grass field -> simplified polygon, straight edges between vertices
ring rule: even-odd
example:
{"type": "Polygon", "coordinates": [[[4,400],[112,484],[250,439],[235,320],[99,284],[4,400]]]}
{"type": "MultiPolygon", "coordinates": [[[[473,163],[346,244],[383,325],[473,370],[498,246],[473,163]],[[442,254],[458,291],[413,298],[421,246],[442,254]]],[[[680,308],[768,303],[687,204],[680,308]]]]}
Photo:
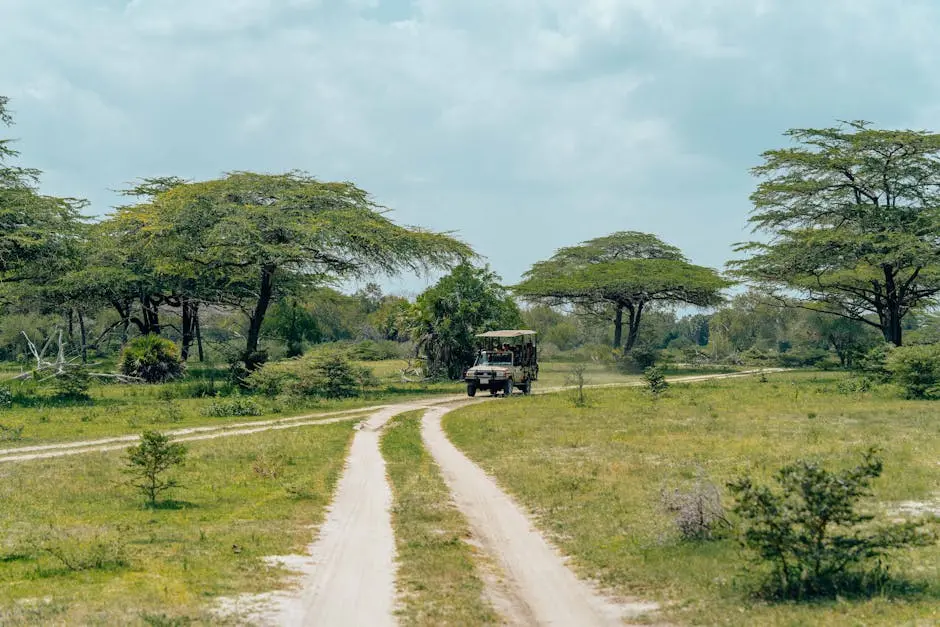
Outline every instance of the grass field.
{"type": "Polygon", "coordinates": [[[311,427],[194,443],[184,466],[176,472],[183,486],[170,494],[172,500],[155,509],[144,507],[142,498],[126,485],[121,453],[88,454],[71,458],[3,465],[0,472],[0,624],[184,625],[220,623],[207,613],[217,597],[269,590],[283,585],[283,571],[261,562],[264,556],[303,552],[313,535],[310,525],[321,522],[353,433],[349,422],[311,427]]]}
{"type": "Polygon", "coordinates": [[[919,590],[907,595],[888,592],[874,599],[822,601],[810,604],[768,603],[753,596],[755,576],[744,571],[747,563],[733,538],[696,544],[682,540],[661,503],[661,490],[689,484],[701,472],[722,489],[726,481],[743,473],[764,481],[781,465],[801,457],[819,458],[839,467],[856,463],[859,452],[872,443],[884,447],[885,471],[874,487],[878,508],[885,513],[902,501],[930,501],[940,496],[940,403],[902,401],[889,388],[849,395],[837,393],[838,374],[772,374],[764,384],[756,378],[676,385],[657,401],[640,388],[588,390],[588,407],[575,408],[568,393],[476,405],[445,416],[445,427],[453,442],[491,473],[533,513],[539,526],[572,558],[574,567],[614,593],[663,602],[662,619],[678,624],[779,625],[923,625],[940,623],[940,546],[912,549],[898,554],[892,572],[919,590]]]}
{"type": "Polygon", "coordinates": [[[474,550],[465,540],[469,534],[468,524],[451,501],[449,492],[440,475],[438,468],[422,444],[420,429],[421,412],[409,412],[395,418],[386,429],[381,446],[394,496],[393,520],[398,552],[398,589],[402,604],[399,614],[400,623],[405,626],[470,625],[498,624],[494,610],[483,597],[484,585],[475,567],[474,550]]]}
{"type": "MultiPolygon", "coordinates": [[[[373,370],[380,382],[378,387],[366,390],[361,397],[341,400],[305,399],[300,402],[266,398],[259,395],[249,397],[260,415],[216,417],[205,414],[215,402],[225,402],[211,397],[193,397],[196,393],[223,389],[224,373],[210,370],[194,371],[190,377],[180,382],[160,385],[93,385],[89,402],[52,399],[49,392],[30,382],[10,384],[14,392],[14,402],[11,408],[0,410],[0,449],[49,443],[138,433],[145,429],[169,430],[196,426],[215,425],[258,419],[273,419],[290,416],[333,411],[439,395],[465,393],[465,386],[459,382],[403,382],[401,376],[404,361],[388,360],[377,362],[360,362],[373,370]]],[[[637,377],[611,371],[600,364],[587,364],[586,382],[598,384],[634,381],[637,377]]],[[[543,365],[539,386],[544,388],[564,385],[571,368],[569,364],[549,363],[543,365]]]]}

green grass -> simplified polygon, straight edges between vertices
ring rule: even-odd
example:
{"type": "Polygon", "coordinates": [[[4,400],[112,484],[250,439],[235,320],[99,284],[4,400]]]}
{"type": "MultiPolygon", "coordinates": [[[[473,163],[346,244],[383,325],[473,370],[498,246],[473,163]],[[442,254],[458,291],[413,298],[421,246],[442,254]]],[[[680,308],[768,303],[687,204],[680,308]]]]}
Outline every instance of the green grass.
{"type": "Polygon", "coordinates": [[[936,499],[940,483],[940,403],[903,401],[888,387],[864,394],[846,395],[837,393],[838,374],[786,374],[769,376],[766,384],[754,377],[674,386],[657,401],[641,389],[589,389],[587,408],[575,408],[567,394],[508,399],[501,403],[479,404],[447,415],[444,425],[451,438],[533,512],[539,526],[570,556],[576,569],[614,592],[663,602],[662,619],[678,624],[781,625],[862,625],[937,624],[940,620],[940,546],[898,552],[890,572],[922,589],[910,595],[889,594],[866,600],[837,600],[803,604],[777,604],[760,601],[753,595],[757,574],[746,572],[747,561],[732,538],[700,544],[682,541],[661,504],[660,489],[688,484],[702,471],[721,489],[727,480],[745,473],[765,482],[781,465],[802,457],[819,458],[839,467],[855,464],[862,449],[874,443],[884,448],[885,474],[874,484],[875,499],[882,512],[900,501],[936,499]]]}
{"type": "Polygon", "coordinates": [[[476,571],[473,548],[464,540],[469,536],[468,524],[451,501],[449,492],[440,475],[438,468],[422,444],[420,429],[421,412],[410,412],[395,418],[387,427],[381,443],[394,496],[393,521],[398,552],[398,590],[403,603],[398,616],[402,625],[474,625],[493,624],[498,622],[493,609],[483,596],[484,586],[476,571]]]}
{"type": "Polygon", "coordinates": [[[284,570],[264,564],[261,557],[302,552],[312,538],[311,526],[321,522],[353,433],[349,422],[192,443],[186,464],[175,473],[184,486],[170,493],[164,507],[144,508],[143,498],[126,485],[121,452],[82,455],[54,460],[2,465],[0,478],[0,624],[143,624],[148,615],[152,624],[163,614],[187,624],[186,618],[213,625],[220,621],[207,613],[217,597],[270,590],[284,585],[284,570]],[[102,538],[105,556],[126,555],[126,565],[114,564],[73,572],[42,548],[55,539],[70,552],[87,557],[96,534],[102,538]]]}

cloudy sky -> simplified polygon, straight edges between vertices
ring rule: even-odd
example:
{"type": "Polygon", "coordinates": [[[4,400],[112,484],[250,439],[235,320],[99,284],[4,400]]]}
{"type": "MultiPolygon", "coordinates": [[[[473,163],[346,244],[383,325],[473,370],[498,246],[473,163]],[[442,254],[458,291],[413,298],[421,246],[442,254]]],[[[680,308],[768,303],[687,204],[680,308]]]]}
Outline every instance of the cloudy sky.
{"type": "MultiPolygon", "coordinates": [[[[209,179],[229,170],[282,171],[301,168],[321,178],[353,180],[393,210],[396,221],[458,232],[509,282],[556,248],[617,230],[653,231],[700,263],[720,268],[731,255],[730,245],[749,236],[744,224],[754,183],[748,173],[762,150],[783,144],[782,132],[789,127],[831,125],[838,119],[867,119],[879,125],[940,129],[940,2],[929,0],[363,0],[0,0],[0,94],[11,97],[22,163],[44,169],[44,192],[89,198],[93,214],[104,214],[118,201],[112,190],[137,177],[174,174],[192,179],[209,179]]],[[[427,280],[405,279],[388,284],[401,292],[421,289],[427,280]]]]}

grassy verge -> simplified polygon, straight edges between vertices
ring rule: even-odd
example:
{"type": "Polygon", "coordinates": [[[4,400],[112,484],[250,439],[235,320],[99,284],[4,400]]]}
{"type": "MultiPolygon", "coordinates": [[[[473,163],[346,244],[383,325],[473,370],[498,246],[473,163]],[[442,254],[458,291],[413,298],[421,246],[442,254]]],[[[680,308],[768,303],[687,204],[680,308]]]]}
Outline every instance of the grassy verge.
{"type": "Polygon", "coordinates": [[[475,571],[472,547],[464,541],[469,532],[467,523],[450,500],[450,494],[439,473],[438,468],[422,444],[420,432],[421,412],[410,412],[395,418],[388,426],[381,444],[394,494],[393,524],[398,548],[398,587],[402,602],[399,618],[402,625],[479,625],[497,623],[497,618],[491,606],[483,599],[484,585],[475,571]]]}
{"type": "Polygon", "coordinates": [[[191,444],[187,463],[175,473],[183,486],[170,494],[175,500],[155,509],[145,508],[141,497],[126,486],[121,453],[93,454],[54,460],[5,465],[0,470],[0,624],[163,624],[218,623],[206,613],[216,597],[269,590],[283,585],[283,570],[265,564],[261,557],[302,551],[311,539],[310,525],[320,523],[340,472],[352,432],[349,422],[311,428],[303,428],[191,444]]]}
{"type": "Polygon", "coordinates": [[[514,399],[466,408],[445,417],[445,428],[454,442],[491,473],[534,513],[539,525],[571,557],[576,568],[618,593],[661,601],[666,621],[688,624],[773,625],[831,624],[836,625],[936,624],[940,619],[940,546],[908,550],[898,554],[890,572],[919,588],[919,593],[891,594],[864,600],[837,600],[803,604],[777,604],[757,601],[752,594],[754,578],[733,539],[701,543],[683,542],[661,503],[661,489],[691,484],[701,471],[722,490],[726,481],[743,473],[765,481],[779,466],[801,457],[821,458],[834,465],[854,465],[859,452],[871,443],[884,447],[885,473],[875,484],[875,498],[885,512],[901,501],[935,500],[940,483],[940,403],[902,401],[886,388],[852,396],[838,393],[839,374],[787,374],[770,376],[765,384],[754,378],[672,386],[663,398],[655,401],[641,389],[590,389],[587,408],[576,408],[564,394],[514,399]]]}

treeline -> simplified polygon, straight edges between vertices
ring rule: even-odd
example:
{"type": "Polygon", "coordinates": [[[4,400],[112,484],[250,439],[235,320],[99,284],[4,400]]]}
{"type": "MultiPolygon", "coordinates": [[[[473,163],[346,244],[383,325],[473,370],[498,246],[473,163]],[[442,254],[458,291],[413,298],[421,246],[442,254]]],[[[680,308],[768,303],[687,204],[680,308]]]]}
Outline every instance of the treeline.
{"type": "MultiPolygon", "coordinates": [[[[560,249],[551,258],[535,262],[517,285],[504,286],[467,245],[449,234],[396,225],[367,192],[348,182],[325,182],[298,171],[275,175],[235,172],[207,182],[169,177],[141,179],[122,192],[128,202],[101,219],[86,218],[84,201],[41,194],[38,171],[11,163],[17,155],[10,140],[0,141],[0,359],[25,360],[61,330],[67,350],[82,362],[112,355],[134,336],[160,336],[176,341],[182,360],[224,361],[243,377],[272,358],[300,356],[308,346],[329,342],[369,340],[372,357],[410,354],[425,359],[428,375],[456,377],[472,356],[473,333],[523,324],[542,332],[544,358],[610,360],[629,367],[642,367],[656,361],[849,366],[876,344],[931,343],[937,338],[932,310],[940,284],[940,136],[920,131],[881,131],[859,121],[838,128],[790,130],[795,146],[764,153],[749,221],[764,240],[741,244],[726,273],[693,264],[680,250],[650,234],[623,230],[560,249]],[[413,302],[383,294],[374,282],[352,295],[334,289],[348,280],[427,271],[450,272],[413,302]],[[728,289],[738,283],[751,290],[728,300],[728,289]]],[[[0,123],[12,124],[5,98],[0,97],[0,123]]]]}

